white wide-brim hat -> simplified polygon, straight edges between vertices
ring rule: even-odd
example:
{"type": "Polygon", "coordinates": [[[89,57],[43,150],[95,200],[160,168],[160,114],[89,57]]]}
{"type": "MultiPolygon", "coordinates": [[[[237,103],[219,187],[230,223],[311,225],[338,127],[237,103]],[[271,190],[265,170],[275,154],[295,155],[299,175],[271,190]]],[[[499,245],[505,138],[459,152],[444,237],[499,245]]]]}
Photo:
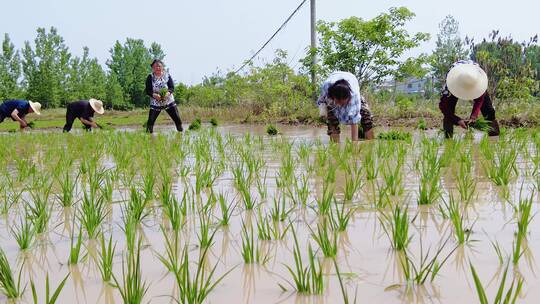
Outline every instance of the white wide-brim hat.
{"type": "Polygon", "coordinates": [[[104,111],[103,102],[99,100],[91,98],[89,101],[90,105],[95,112],[99,114],[104,114],[104,111]]]}
{"type": "Polygon", "coordinates": [[[37,115],[41,115],[41,104],[39,102],[35,102],[29,101],[30,107],[32,108],[33,112],[37,114],[37,115]]]}
{"type": "Polygon", "coordinates": [[[482,96],[486,91],[488,87],[488,78],[486,73],[480,66],[473,64],[461,64],[451,69],[448,74],[446,80],[448,89],[452,95],[463,100],[473,100],[482,96]]]}

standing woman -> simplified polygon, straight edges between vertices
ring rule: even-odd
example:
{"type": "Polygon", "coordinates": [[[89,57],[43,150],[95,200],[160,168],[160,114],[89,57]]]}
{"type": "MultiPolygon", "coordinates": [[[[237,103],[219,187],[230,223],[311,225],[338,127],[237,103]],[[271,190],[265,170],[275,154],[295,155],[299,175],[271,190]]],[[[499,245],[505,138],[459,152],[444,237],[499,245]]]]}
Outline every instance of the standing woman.
{"type": "Polygon", "coordinates": [[[182,124],[173,94],[174,90],[174,85],[172,77],[164,70],[164,63],[160,60],[156,59],[151,63],[152,70],[152,74],[148,75],[146,82],[146,87],[145,91],[151,100],[149,113],[146,131],[149,133],[153,133],[153,127],[155,122],[162,110],[165,110],[174,122],[178,132],[183,132],[182,124]],[[166,94],[162,94],[165,90],[166,94]]]}

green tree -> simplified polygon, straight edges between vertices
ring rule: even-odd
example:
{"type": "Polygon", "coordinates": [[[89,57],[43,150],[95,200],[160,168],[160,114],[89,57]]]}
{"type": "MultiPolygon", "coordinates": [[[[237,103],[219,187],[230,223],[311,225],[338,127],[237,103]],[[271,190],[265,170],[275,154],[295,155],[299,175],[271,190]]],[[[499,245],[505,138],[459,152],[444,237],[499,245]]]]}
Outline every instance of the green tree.
{"type": "MultiPolygon", "coordinates": [[[[351,17],[336,23],[319,21],[317,29],[319,36],[319,47],[315,52],[321,59],[320,63],[321,67],[316,69],[322,76],[334,70],[348,71],[356,75],[360,82],[362,88],[370,84],[377,84],[389,76],[402,76],[412,71],[402,71],[413,66],[420,67],[425,61],[425,55],[418,58],[403,58],[406,52],[417,47],[423,42],[429,40],[429,34],[421,33],[409,34],[404,27],[415,15],[405,7],[391,8],[388,13],[384,13],[370,20],[366,20],[356,17],[351,17]]],[[[303,62],[309,71],[311,59],[309,55],[303,62]]]]}
{"type": "Polygon", "coordinates": [[[123,90],[117,78],[116,74],[110,72],[107,77],[106,95],[105,102],[105,107],[120,110],[127,110],[133,108],[132,104],[126,102],[123,90]]]}
{"type": "Polygon", "coordinates": [[[57,107],[69,100],[69,92],[67,86],[67,77],[71,55],[63,39],[58,33],[55,27],[51,27],[48,33],[44,28],[38,28],[36,40],[34,40],[35,48],[27,41],[22,52],[23,56],[22,64],[28,98],[42,103],[44,107],[57,107]]]}
{"type": "Polygon", "coordinates": [[[19,79],[21,75],[21,64],[19,52],[15,48],[15,47],[11,41],[9,36],[6,32],[2,45],[2,53],[0,53],[0,100],[12,98],[20,98],[22,94],[23,94],[19,83],[19,79]]]}
{"type": "Polygon", "coordinates": [[[472,58],[481,65],[488,75],[489,79],[489,86],[488,90],[491,95],[500,99],[527,99],[537,93],[538,89],[538,82],[536,78],[536,71],[532,64],[526,57],[527,51],[532,45],[533,41],[521,43],[515,41],[510,37],[499,37],[499,31],[494,31],[489,35],[489,39],[484,39],[481,43],[477,44],[471,41],[472,58]]]}
{"type": "Polygon", "coordinates": [[[107,96],[106,92],[107,78],[106,74],[102,67],[98,62],[96,58],[89,58],[89,50],[86,46],[83,50],[83,58],[75,57],[70,61],[70,68],[67,77],[67,84],[69,100],[76,100],[94,98],[105,100],[107,96]]]}
{"type": "Polygon", "coordinates": [[[118,40],[110,51],[111,55],[111,59],[107,61],[107,65],[118,81],[123,90],[124,95],[135,107],[143,107],[148,105],[149,98],[144,91],[146,78],[151,71],[150,64],[156,55],[157,59],[162,59],[165,55],[158,43],[152,43],[150,48],[145,47],[144,40],[128,38],[123,46],[118,40]]]}
{"type": "Polygon", "coordinates": [[[442,87],[446,80],[446,75],[454,62],[460,60],[469,58],[468,50],[465,47],[464,43],[460,37],[458,21],[452,16],[448,14],[439,25],[439,32],[437,36],[436,47],[430,59],[430,63],[435,82],[435,86],[442,87]]]}

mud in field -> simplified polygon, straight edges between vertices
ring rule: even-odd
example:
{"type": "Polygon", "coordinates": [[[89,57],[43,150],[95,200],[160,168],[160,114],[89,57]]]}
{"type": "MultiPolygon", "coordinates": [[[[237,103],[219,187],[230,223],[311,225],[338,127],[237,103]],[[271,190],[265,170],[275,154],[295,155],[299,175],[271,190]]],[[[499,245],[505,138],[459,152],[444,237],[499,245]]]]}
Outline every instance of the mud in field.
{"type": "MultiPolygon", "coordinates": [[[[414,162],[419,157],[422,134],[415,132],[412,143],[408,144],[402,175],[402,194],[388,197],[390,203],[408,208],[411,241],[408,248],[410,257],[419,265],[422,254],[432,256],[442,243],[446,243],[438,260],[442,265],[433,282],[429,279],[422,285],[405,282],[400,252],[393,250],[381,222],[382,213],[390,209],[374,207],[385,182],[381,173],[373,180],[363,180],[360,190],[355,193],[352,200],[344,203],[347,210],[352,210],[352,217],[346,230],[338,234],[336,260],[347,292],[351,301],[356,297],[358,303],[477,303],[478,299],[470,267],[474,265],[490,299],[494,299],[506,264],[507,257],[511,257],[517,226],[513,204],[534,191],[536,184],[530,159],[520,153],[516,160],[516,174],[508,188],[496,186],[486,175],[481,154],[474,148],[473,168],[476,190],[473,198],[463,210],[463,222],[470,233],[469,240],[463,245],[456,245],[453,224],[441,214],[442,203],[458,188],[451,166],[442,169],[440,179],[442,198],[432,205],[418,206],[419,175],[414,162]],[[500,244],[504,260],[501,264],[493,245],[500,244]]],[[[321,221],[316,202],[323,194],[323,179],[316,171],[308,173],[302,162],[295,159],[294,176],[298,180],[307,175],[309,191],[307,206],[293,205],[288,198],[286,203],[293,208],[287,219],[276,226],[282,232],[290,224],[294,227],[305,259],[310,244],[322,262],[325,290],[322,295],[298,295],[291,284],[292,278],[285,265],[293,266],[293,237],[289,229],[282,240],[259,241],[260,249],[268,259],[267,263],[245,264],[242,257],[242,224],[255,226],[259,220],[258,208],[263,215],[269,211],[274,199],[285,195],[278,185],[283,158],[273,147],[278,140],[265,136],[265,125],[224,125],[216,129],[223,138],[229,134],[242,141],[246,133],[264,137],[261,150],[254,149],[265,161],[261,176],[265,176],[266,199],[253,184],[251,192],[258,205],[253,211],[245,210],[231,171],[234,150],[227,150],[230,159],[225,162],[227,167],[214,183],[211,190],[206,188],[198,195],[192,192],[197,181],[193,171],[196,160],[192,152],[183,160],[192,171],[184,178],[175,175],[173,187],[176,199],[181,200],[184,192],[193,193],[195,204],[205,204],[212,193],[223,193],[235,206],[229,227],[218,227],[219,206],[212,208],[212,226],[217,231],[204,262],[210,269],[216,265],[215,274],[216,278],[230,271],[207,298],[207,303],[343,303],[342,291],[332,259],[323,257],[311,233],[321,221]]],[[[11,231],[24,211],[21,205],[15,206],[0,218],[0,246],[6,253],[16,275],[22,266],[22,283],[27,287],[21,303],[32,303],[29,279],[34,281],[41,304],[45,293],[45,278],[47,273],[53,290],[69,272],[69,277],[57,303],[122,303],[118,289],[102,281],[95,259],[99,256],[100,244],[95,240],[83,240],[83,260],[75,266],[67,265],[74,223],[78,228],[76,207],[62,209],[51,195],[52,212],[48,232],[40,236],[30,250],[21,254],[11,231]]],[[[142,278],[149,285],[143,303],[174,303],[178,292],[173,274],[166,269],[157,255],[166,253],[163,231],[170,225],[160,209],[158,185],[148,214],[138,229],[142,239],[141,262],[142,278]]],[[[509,266],[507,287],[514,277],[525,279],[517,303],[535,303],[540,297],[537,257],[540,252],[540,220],[533,216],[529,226],[529,233],[518,264],[509,266]]],[[[121,276],[126,243],[123,228],[123,202],[129,199],[129,191],[119,183],[114,189],[111,209],[102,228],[104,235],[112,235],[116,248],[114,259],[114,274],[121,276]]],[[[293,142],[293,156],[302,144],[310,145],[310,163],[316,163],[316,146],[328,144],[325,127],[279,126],[281,139],[293,142]]],[[[181,243],[189,248],[193,268],[199,254],[199,217],[195,211],[189,211],[180,236],[181,243]]],[[[342,204],[346,173],[338,169],[335,178],[335,198],[342,204]]],[[[115,168],[115,163],[110,155],[103,155],[103,168],[115,168]]],[[[156,126],[156,133],[173,133],[171,126],[156,126]]],[[[532,213],[538,212],[539,196],[534,193],[532,213]]],[[[361,150],[370,145],[384,145],[384,142],[364,142],[359,144],[361,150]]],[[[482,135],[476,133],[472,146],[478,145],[482,135]]],[[[350,134],[345,127],[342,131],[342,141],[350,134]]],[[[31,196],[25,192],[21,200],[32,201],[31,196]]],[[[198,134],[192,133],[183,136],[191,136],[193,146],[198,134]]],[[[437,136],[436,130],[425,133],[432,138],[437,136]]],[[[1,295],[0,302],[7,301],[1,295]]],[[[108,140],[115,141],[110,134],[108,140]]]]}

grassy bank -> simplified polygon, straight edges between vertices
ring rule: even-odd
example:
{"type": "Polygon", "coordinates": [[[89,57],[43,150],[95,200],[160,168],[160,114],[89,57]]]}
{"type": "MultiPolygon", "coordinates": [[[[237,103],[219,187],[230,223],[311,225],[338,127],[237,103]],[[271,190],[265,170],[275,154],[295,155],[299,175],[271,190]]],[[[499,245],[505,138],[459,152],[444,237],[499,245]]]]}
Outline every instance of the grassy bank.
{"type": "MultiPolygon", "coordinates": [[[[260,107],[247,105],[239,105],[230,107],[211,108],[190,106],[179,106],[183,122],[188,123],[196,118],[200,118],[204,122],[214,118],[221,122],[234,123],[274,123],[297,124],[320,124],[317,108],[308,106],[297,111],[290,111],[290,109],[283,109],[278,106],[271,109],[264,109],[260,107]]],[[[370,106],[377,126],[394,127],[417,127],[419,122],[422,118],[428,128],[437,128],[441,126],[442,115],[439,110],[437,101],[429,100],[422,100],[406,107],[393,105],[386,102],[372,102],[370,106]]],[[[504,101],[495,103],[498,119],[503,126],[510,127],[534,127],[540,125],[540,102],[536,101],[532,102],[521,101],[513,102],[504,101]]],[[[138,126],[142,128],[147,119],[147,109],[138,109],[130,111],[107,111],[103,116],[95,115],[98,123],[112,127],[129,126],[138,126]]],[[[29,115],[28,121],[34,121],[34,127],[38,129],[61,129],[65,122],[65,109],[45,109],[41,116],[29,115]]],[[[468,102],[459,102],[456,113],[464,118],[468,118],[472,105],[468,102]]],[[[19,126],[8,118],[0,126],[0,131],[15,131],[19,126]]],[[[173,124],[166,113],[162,113],[155,124],[173,124]]],[[[75,122],[74,129],[83,127],[79,122],[75,122]]]]}

